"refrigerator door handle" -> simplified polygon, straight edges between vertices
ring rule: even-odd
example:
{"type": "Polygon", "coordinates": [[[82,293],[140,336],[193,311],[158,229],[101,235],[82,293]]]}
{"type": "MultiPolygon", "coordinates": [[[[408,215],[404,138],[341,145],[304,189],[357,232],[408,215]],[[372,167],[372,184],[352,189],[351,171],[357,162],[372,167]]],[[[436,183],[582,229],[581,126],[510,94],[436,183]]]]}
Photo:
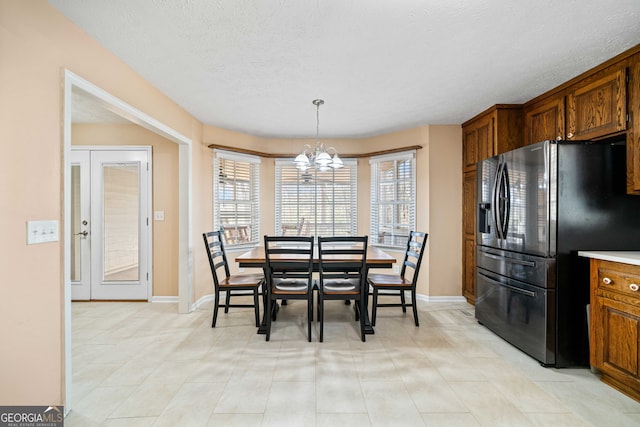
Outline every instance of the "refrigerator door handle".
{"type": "Polygon", "coordinates": [[[503,237],[501,231],[501,210],[499,196],[499,190],[501,185],[502,173],[502,169],[503,165],[501,162],[498,166],[494,181],[493,189],[492,194],[493,216],[494,221],[496,230],[496,234],[498,239],[502,239],[503,237]]]}
{"type": "Polygon", "coordinates": [[[535,262],[516,259],[491,254],[483,253],[483,256],[496,260],[503,261],[508,263],[512,263],[531,267],[535,267],[536,263],[535,262]]]}
{"type": "Polygon", "coordinates": [[[510,192],[510,188],[509,175],[508,171],[507,164],[505,163],[502,170],[503,178],[502,180],[504,189],[504,206],[502,228],[502,235],[506,238],[508,230],[509,224],[511,207],[510,192]]]}
{"type": "Polygon", "coordinates": [[[480,275],[486,280],[492,283],[502,287],[510,289],[512,291],[531,297],[535,297],[537,293],[530,291],[510,285],[494,279],[482,273],[477,273],[480,275]]]}

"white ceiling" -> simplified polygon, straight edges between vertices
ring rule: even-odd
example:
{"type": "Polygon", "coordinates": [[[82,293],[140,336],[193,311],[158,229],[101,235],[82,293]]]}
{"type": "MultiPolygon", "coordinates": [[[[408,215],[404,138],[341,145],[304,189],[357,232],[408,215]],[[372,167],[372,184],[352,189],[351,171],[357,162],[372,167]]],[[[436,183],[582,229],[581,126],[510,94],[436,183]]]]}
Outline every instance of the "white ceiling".
{"type": "Polygon", "coordinates": [[[322,97],[326,102],[320,109],[320,137],[356,137],[369,136],[429,124],[460,124],[495,103],[523,103],[622,52],[640,43],[640,0],[630,0],[184,0],[49,0],[51,4],[161,91],[205,124],[266,137],[311,137],[316,133],[316,110],[311,100],[322,97]]]}

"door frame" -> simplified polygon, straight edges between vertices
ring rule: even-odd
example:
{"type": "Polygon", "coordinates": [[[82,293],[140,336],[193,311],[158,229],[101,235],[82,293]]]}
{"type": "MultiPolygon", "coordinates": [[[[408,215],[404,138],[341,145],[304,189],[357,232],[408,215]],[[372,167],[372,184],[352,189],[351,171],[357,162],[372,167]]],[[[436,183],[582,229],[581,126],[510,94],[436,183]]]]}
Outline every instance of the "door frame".
{"type": "MultiPolygon", "coordinates": [[[[129,146],[125,145],[103,146],[88,146],[80,145],[74,146],[72,145],[69,152],[74,151],[135,151],[145,152],[147,156],[148,169],[143,172],[147,174],[147,183],[145,191],[147,192],[146,208],[147,216],[147,236],[146,240],[143,244],[147,254],[147,272],[148,276],[146,301],[151,302],[153,295],[153,218],[153,169],[152,146],[129,146]]],[[[93,284],[93,270],[91,273],[90,286],[93,284]]],[[[91,228],[95,224],[91,220],[91,228]]],[[[93,181],[90,188],[93,190],[93,181]]],[[[91,179],[93,179],[93,174],[91,171],[91,179]]],[[[71,223],[69,223],[70,229],[72,229],[71,223]]],[[[94,267],[92,262],[92,269],[94,267]]]]}
{"type": "MultiPolygon", "coordinates": [[[[178,256],[179,260],[178,277],[178,313],[190,313],[193,309],[193,255],[192,232],[192,167],[193,147],[192,140],[99,87],[68,70],[63,69],[63,183],[64,193],[62,210],[63,214],[63,230],[69,230],[70,224],[71,200],[70,196],[71,184],[71,171],[70,162],[72,113],[72,90],[80,90],[91,96],[108,110],[142,127],[178,144],[178,168],[179,238],[178,256]]],[[[70,270],[70,233],[63,232],[63,244],[64,248],[63,265],[64,297],[63,301],[64,309],[64,377],[63,392],[65,415],[69,413],[73,405],[71,397],[72,377],[71,293],[70,270]]]]}

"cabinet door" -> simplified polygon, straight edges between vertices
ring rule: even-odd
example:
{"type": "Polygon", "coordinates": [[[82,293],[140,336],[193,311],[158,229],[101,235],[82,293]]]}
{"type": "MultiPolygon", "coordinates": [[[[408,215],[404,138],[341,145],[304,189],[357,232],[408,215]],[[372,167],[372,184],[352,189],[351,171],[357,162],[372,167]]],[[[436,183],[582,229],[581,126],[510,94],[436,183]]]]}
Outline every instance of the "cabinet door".
{"type": "Polygon", "coordinates": [[[470,171],[464,173],[463,188],[463,278],[462,293],[470,303],[474,303],[475,297],[475,248],[476,244],[475,240],[476,220],[476,175],[475,171],[470,171]]]}
{"type": "Polygon", "coordinates": [[[476,162],[494,156],[494,113],[484,115],[463,128],[463,161],[465,170],[476,169],[476,162]]]}
{"type": "Polygon", "coordinates": [[[464,248],[463,248],[465,255],[463,266],[463,295],[471,305],[475,303],[475,297],[476,277],[475,272],[476,262],[475,247],[476,249],[475,239],[464,239],[464,248]]]}
{"type": "Polygon", "coordinates": [[[464,227],[463,231],[467,238],[475,236],[475,223],[476,211],[475,207],[476,203],[476,171],[464,172],[463,189],[463,217],[464,227]]]}
{"type": "Polygon", "coordinates": [[[478,161],[493,157],[494,153],[494,135],[493,131],[494,117],[494,113],[483,118],[476,124],[476,128],[478,144],[478,161]]]}
{"type": "Polygon", "coordinates": [[[629,111],[631,120],[627,134],[627,192],[630,194],[640,194],[640,53],[631,58],[629,65],[629,76],[628,99],[629,111]]]}
{"type": "Polygon", "coordinates": [[[463,128],[463,165],[465,170],[475,169],[476,165],[478,161],[478,148],[477,133],[475,127],[463,128]]]}
{"type": "Polygon", "coordinates": [[[564,96],[560,96],[542,102],[536,105],[530,110],[525,113],[525,145],[533,144],[541,141],[550,140],[561,140],[565,138],[565,100],[564,96]]]}
{"type": "Polygon", "coordinates": [[[639,357],[638,344],[640,324],[640,317],[632,314],[632,309],[627,306],[608,299],[603,299],[603,322],[604,330],[602,347],[603,367],[617,371],[625,375],[631,375],[632,377],[639,378],[639,357]]]}
{"type": "Polygon", "coordinates": [[[596,138],[626,130],[626,67],[619,67],[615,70],[610,71],[600,77],[595,77],[578,86],[569,93],[567,99],[567,117],[568,121],[567,138],[579,140],[596,138]]]}

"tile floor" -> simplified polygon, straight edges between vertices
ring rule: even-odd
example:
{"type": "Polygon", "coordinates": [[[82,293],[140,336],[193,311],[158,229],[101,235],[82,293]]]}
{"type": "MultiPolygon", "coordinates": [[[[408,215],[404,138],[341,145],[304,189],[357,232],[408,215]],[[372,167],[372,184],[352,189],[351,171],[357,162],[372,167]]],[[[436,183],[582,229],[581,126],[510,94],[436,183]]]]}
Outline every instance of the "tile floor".
{"type": "Polygon", "coordinates": [[[281,309],[269,343],[255,331],[251,309],[231,309],[229,314],[220,313],[216,329],[210,328],[211,306],[203,306],[190,314],[177,315],[177,304],[119,303],[73,303],[73,408],[64,426],[379,426],[640,426],[640,404],[599,381],[588,369],[553,369],[543,367],[475,322],[472,306],[465,303],[420,303],[420,328],[414,327],[412,317],[394,308],[379,309],[376,335],[367,336],[367,343],[361,343],[350,307],[337,300],[326,304],[325,343],[317,342],[318,325],[314,323],[314,342],[306,342],[304,302],[294,301],[281,309]]]}

